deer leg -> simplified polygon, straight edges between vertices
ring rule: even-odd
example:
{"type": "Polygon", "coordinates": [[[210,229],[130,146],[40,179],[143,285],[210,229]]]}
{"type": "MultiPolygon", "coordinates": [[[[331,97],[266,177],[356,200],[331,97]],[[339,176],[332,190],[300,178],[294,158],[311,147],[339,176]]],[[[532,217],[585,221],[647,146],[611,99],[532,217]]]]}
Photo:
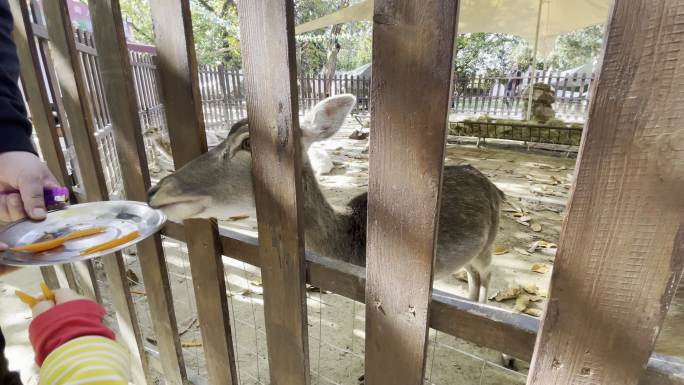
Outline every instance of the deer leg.
{"type": "Polygon", "coordinates": [[[487,271],[479,273],[480,277],[479,292],[479,297],[478,299],[480,303],[486,304],[488,299],[487,296],[489,283],[491,275],[491,272],[487,271]]]}
{"type": "Polygon", "coordinates": [[[466,271],[468,278],[468,298],[472,301],[478,301],[480,297],[480,293],[481,277],[478,271],[471,265],[467,265],[464,269],[466,271]]]}

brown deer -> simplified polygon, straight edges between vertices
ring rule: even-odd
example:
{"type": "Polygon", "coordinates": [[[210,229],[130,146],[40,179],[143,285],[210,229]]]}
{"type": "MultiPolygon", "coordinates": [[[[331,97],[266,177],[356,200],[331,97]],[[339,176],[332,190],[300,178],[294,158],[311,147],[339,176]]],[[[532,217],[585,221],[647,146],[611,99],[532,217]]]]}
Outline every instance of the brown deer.
{"type": "MultiPolygon", "coordinates": [[[[467,270],[469,281],[469,296],[471,300],[486,301],[486,291],[490,275],[491,249],[498,230],[500,204],[504,194],[481,173],[472,166],[444,166],[443,185],[435,266],[435,279],[440,279],[462,268],[467,270]]],[[[251,167],[252,161],[247,120],[243,120],[233,125],[227,138],[217,147],[195,159],[162,180],[149,191],[149,204],[164,211],[171,220],[178,221],[189,218],[223,218],[248,213],[254,215],[255,211],[251,167]]],[[[310,163],[307,151],[312,143],[329,138],[339,130],[356,101],[354,95],[339,95],[325,99],[300,121],[301,130],[303,203],[305,246],[308,251],[361,266],[366,265],[367,192],[356,196],[343,208],[333,207],[325,198],[310,163]]]]}

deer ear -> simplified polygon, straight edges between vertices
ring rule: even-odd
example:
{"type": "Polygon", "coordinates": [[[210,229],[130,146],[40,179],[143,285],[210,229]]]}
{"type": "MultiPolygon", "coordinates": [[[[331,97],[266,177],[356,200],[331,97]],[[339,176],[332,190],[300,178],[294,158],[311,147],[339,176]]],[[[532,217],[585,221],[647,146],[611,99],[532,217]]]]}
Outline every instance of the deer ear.
{"type": "Polygon", "coordinates": [[[348,114],[350,113],[356,102],[356,96],[349,94],[342,94],[327,98],[316,105],[302,120],[301,124],[302,140],[304,149],[308,148],[313,142],[320,141],[331,137],[339,130],[348,114]]]}
{"type": "Polygon", "coordinates": [[[230,136],[224,141],[223,148],[223,157],[233,158],[237,152],[243,150],[249,152],[251,152],[249,132],[246,131],[239,134],[230,136]]]}

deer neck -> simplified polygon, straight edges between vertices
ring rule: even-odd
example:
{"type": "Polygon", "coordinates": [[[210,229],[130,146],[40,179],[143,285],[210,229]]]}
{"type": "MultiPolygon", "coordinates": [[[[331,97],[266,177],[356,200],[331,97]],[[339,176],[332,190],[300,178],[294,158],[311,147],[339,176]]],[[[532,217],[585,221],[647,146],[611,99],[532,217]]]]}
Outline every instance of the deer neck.
{"type": "Polygon", "coordinates": [[[302,170],[302,177],[304,197],[303,207],[304,211],[306,249],[316,254],[344,261],[358,264],[359,256],[358,246],[359,240],[353,239],[354,232],[349,230],[351,221],[349,215],[334,208],[326,198],[321,190],[314,172],[307,159],[304,159],[302,170]]]}

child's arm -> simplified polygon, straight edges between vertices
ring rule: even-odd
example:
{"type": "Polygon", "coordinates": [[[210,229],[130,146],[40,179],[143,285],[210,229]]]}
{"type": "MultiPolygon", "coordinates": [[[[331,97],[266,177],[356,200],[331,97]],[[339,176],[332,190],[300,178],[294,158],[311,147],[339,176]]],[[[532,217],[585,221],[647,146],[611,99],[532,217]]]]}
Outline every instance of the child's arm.
{"type": "Polygon", "coordinates": [[[43,301],[33,306],[34,318],[29,328],[29,337],[35,352],[36,362],[40,368],[40,384],[60,385],[70,383],[108,385],[126,385],[129,381],[129,356],[125,349],[115,341],[113,332],[101,323],[106,311],[98,304],[78,295],[69,289],[55,290],[55,302],[43,301]]]}

